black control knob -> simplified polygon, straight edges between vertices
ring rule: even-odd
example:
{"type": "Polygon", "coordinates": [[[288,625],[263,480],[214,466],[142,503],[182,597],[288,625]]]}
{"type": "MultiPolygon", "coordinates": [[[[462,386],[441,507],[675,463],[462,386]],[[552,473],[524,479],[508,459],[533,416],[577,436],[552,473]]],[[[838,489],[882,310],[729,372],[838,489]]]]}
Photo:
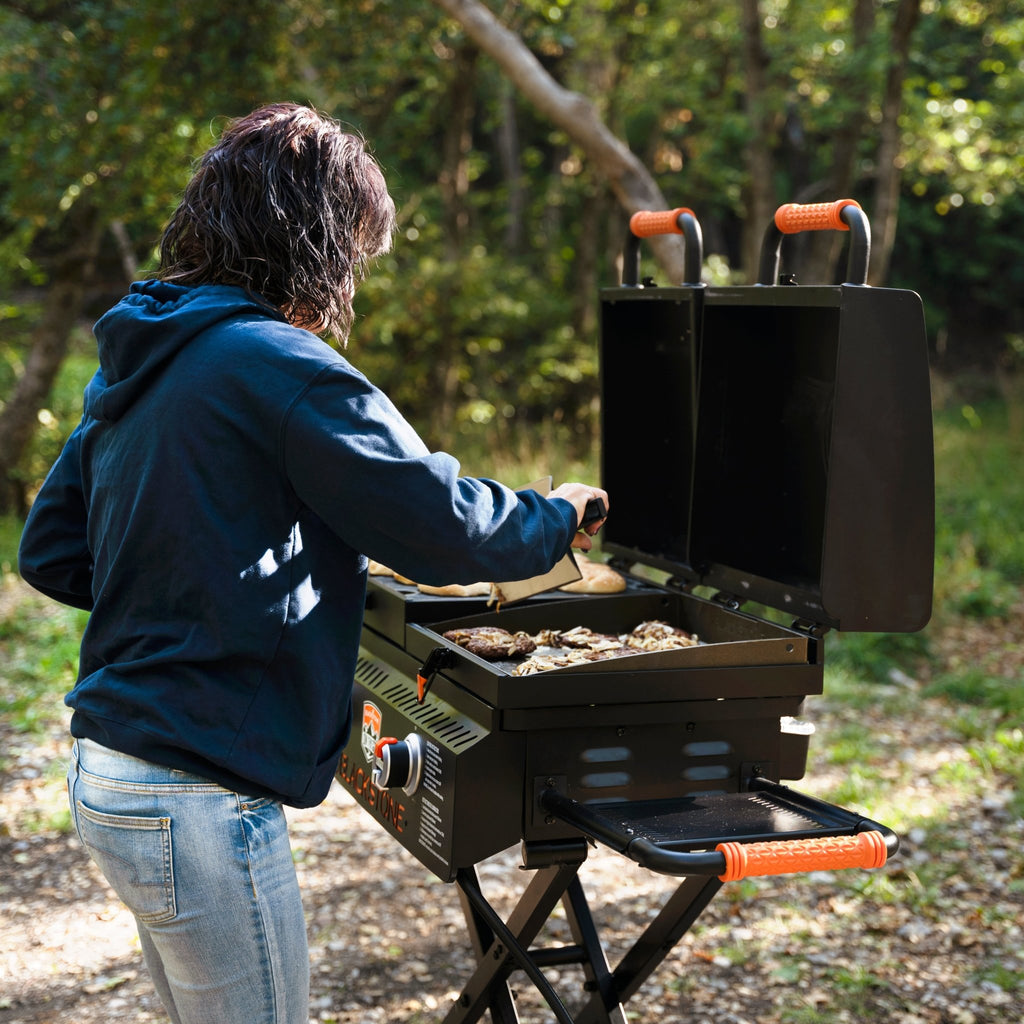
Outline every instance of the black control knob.
{"type": "Polygon", "coordinates": [[[423,744],[418,734],[411,733],[403,741],[392,737],[382,738],[376,745],[374,766],[372,780],[377,787],[383,789],[401,787],[406,794],[411,795],[418,787],[421,781],[423,765],[423,744]]]}

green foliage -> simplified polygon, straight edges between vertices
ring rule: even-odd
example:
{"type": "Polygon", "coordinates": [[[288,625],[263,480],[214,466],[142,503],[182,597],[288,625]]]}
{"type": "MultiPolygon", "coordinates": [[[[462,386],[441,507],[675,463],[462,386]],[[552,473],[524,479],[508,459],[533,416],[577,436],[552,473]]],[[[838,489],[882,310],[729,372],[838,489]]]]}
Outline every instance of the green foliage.
{"type": "MultiPolygon", "coordinates": [[[[18,474],[31,492],[38,486],[59,454],[67,438],[81,417],[83,393],[86,384],[96,370],[97,362],[94,342],[90,334],[81,330],[73,340],[70,352],[63,362],[50,396],[48,404],[37,412],[38,426],[29,448],[19,466],[18,474]]],[[[8,381],[12,383],[21,361],[21,353],[14,344],[5,346],[0,345],[0,395],[5,392],[8,381]]]]}
{"type": "Polygon", "coordinates": [[[927,656],[929,651],[928,632],[912,634],[866,633],[846,633],[828,638],[830,660],[835,669],[844,670],[859,678],[883,682],[889,680],[893,673],[901,673],[927,656]]]}
{"type": "MultiPolygon", "coordinates": [[[[0,663],[4,664],[0,677],[0,715],[15,732],[39,734],[59,715],[61,698],[71,689],[77,672],[80,637],[88,617],[87,613],[54,605],[39,596],[16,601],[0,618],[0,663]]],[[[9,581],[1,581],[0,586],[12,586],[9,581]]]]}
{"type": "Polygon", "coordinates": [[[1024,476],[1021,472],[1021,439],[1008,433],[1005,404],[993,401],[938,410],[935,421],[937,533],[936,558],[942,570],[936,573],[937,602],[951,610],[984,616],[1004,614],[1019,596],[1024,577],[1024,476]]]}
{"type": "Polygon", "coordinates": [[[0,587],[4,584],[5,580],[17,570],[17,550],[23,524],[19,518],[13,515],[0,516],[0,587]]]}
{"type": "MultiPolygon", "coordinates": [[[[612,283],[625,220],[579,149],[523,102],[489,60],[473,57],[462,30],[427,0],[363,0],[349,4],[258,1],[240,8],[193,1],[170,6],[75,1],[61,5],[0,6],[0,282],[46,281],[38,250],[59,241],[61,217],[82,201],[127,224],[138,253],[148,253],[195,157],[211,142],[223,119],[271,98],[308,99],[367,134],[385,168],[399,207],[400,238],[359,301],[364,318],[352,343],[353,358],[381,382],[434,444],[516,444],[538,423],[573,462],[586,460],[594,434],[595,285],[612,283]],[[453,150],[445,133],[468,80],[473,106],[467,137],[453,150]],[[464,173],[459,212],[442,185],[464,173]],[[460,80],[468,54],[472,77],[460,80]]],[[[905,144],[906,185],[892,281],[923,292],[932,331],[952,354],[980,345],[990,362],[1024,331],[1017,297],[1024,289],[1024,209],[1014,187],[1022,165],[1021,16],[1007,0],[939,4],[924,0],[907,87],[905,144]],[[973,327],[970,309],[985,309],[985,331],[973,327]]],[[[500,12],[557,81],[584,94],[652,169],[670,202],[694,206],[704,226],[709,272],[725,280],[740,271],[738,245],[750,184],[742,156],[750,135],[738,4],[724,0],[684,0],[670,5],[525,0],[500,12]]],[[[838,135],[864,117],[856,145],[856,195],[870,198],[893,4],[878,4],[865,31],[854,32],[851,0],[821,6],[761,0],[766,92],[778,201],[815,197],[830,179],[838,135]]]]}
{"type": "Polygon", "coordinates": [[[11,229],[16,245],[0,246],[0,284],[9,283],[32,266],[27,247],[42,232],[53,232],[73,205],[84,201],[105,212],[105,218],[139,226],[151,239],[185,180],[191,160],[213,140],[207,127],[214,116],[237,116],[259,103],[288,70],[282,34],[287,29],[286,6],[267,0],[258,0],[240,7],[193,0],[173,5],[140,4],[118,0],[57,5],[0,6],[0,217],[11,229]]]}
{"type": "Polygon", "coordinates": [[[358,300],[360,310],[365,312],[350,341],[347,356],[385,390],[416,423],[430,443],[457,451],[483,446],[509,449],[533,427],[540,436],[553,427],[551,439],[579,457],[592,450],[592,406],[597,390],[596,351],[578,339],[565,320],[558,295],[524,266],[481,244],[474,247],[473,261],[460,269],[401,250],[382,262],[363,288],[358,300]]]}

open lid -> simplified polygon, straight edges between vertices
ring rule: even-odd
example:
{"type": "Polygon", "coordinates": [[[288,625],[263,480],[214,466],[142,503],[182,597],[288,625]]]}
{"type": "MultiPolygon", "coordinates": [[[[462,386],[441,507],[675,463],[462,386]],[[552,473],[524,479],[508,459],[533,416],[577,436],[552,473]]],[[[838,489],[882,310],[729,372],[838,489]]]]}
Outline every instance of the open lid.
{"type": "Polygon", "coordinates": [[[922,304],[914,292],[847,284],[836,286],[616,288],[602,290],[601,386],[602,402],[602,481],[611,498],[611,513],[603,529],[603,548],[614,555],[790,613],[795,618],[844,630],[908,632],[922,628],[930,617],[934,543],[934,488],[929,374],[922,304]]]}

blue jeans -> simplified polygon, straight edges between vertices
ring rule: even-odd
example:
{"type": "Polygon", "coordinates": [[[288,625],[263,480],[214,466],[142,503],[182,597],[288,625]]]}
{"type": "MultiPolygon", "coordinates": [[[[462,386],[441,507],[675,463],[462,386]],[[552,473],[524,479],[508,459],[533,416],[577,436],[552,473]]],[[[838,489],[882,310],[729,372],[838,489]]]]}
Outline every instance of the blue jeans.
{"type": "Polygon", "coordinates": [[[144,957],[161,1000],[174,1024],[308,1024],[309,967],[305,923],[283,810],[276,800],[239,795],[197,776],[120,754],[88,740],[75,741],[67,781],[72,815],[80,839],[119,897],[135,915],[144,957]]]}

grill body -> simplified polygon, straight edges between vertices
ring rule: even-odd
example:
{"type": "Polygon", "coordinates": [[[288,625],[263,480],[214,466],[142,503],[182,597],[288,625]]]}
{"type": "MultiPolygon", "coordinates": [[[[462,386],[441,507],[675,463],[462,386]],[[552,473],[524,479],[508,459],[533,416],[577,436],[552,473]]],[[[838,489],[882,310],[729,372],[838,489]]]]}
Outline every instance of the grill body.
{"type": "MultiPolygon", "coordinates": [[[[799,779],[804,773],[809,732],[797,721],[805,695],[822,691],[822,640],[799,630],[768,623],[715,602],[632,578],[625,595],[534,600],[496,613],[475,601],[477,614],[433,622],[406,621],[399,631],[393,613],[376,620],[386,632],[365,628],[354,693],[355,726],[338,768],[338,779],[376,820],[432,871],[444,880],[519,841],[549,843],[579,836],[577,828],[544,810],[537,795],[550,787],[581,803],[614,803],[740,792],[752,777],[799,779]],[[509,675],[514,663],[487,662],[446,641],[442,634],[454,626],[494,622],[512,631],[587,626],[621,633],[653,616],[699,633],[707,646],[647,654],[520,677],[509,675]],[[377,745],[383,736],[405,741],[411,735],[423,746],[422,767],[415,785],[381,789],[372,782],[377,745]],[[443,662],[420,701],[417,677],[439,651],[443,662]]],[[[378,608],[400,599],[403,588],[416,595],[406,608],[411,617],[429,619],[474,606],[462,599],[423,600],[413,587],[375,579],[370,603],[378,608]]]]}

